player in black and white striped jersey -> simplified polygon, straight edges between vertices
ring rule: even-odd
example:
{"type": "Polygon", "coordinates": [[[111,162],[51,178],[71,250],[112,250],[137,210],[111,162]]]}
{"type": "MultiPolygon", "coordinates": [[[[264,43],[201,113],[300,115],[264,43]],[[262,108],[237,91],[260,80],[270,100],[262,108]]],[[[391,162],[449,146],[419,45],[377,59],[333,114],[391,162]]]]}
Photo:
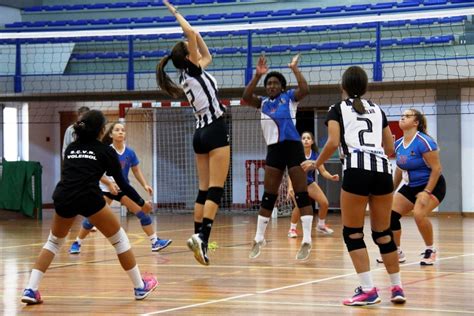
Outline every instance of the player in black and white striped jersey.
{"type": "Polygon", "coordinates": [[[178,97],[184,93],[193,109],[196,120],[196,129],[193,140],[199,183],[199,190],[194,209],[194,222],[195,232],[188,241],[188,247],[192,250],[197,261],[204,265],[209,265],[209,259],[207,254],[209,238],[213,222],[223,194],[223,188],[229,169],[230,159],[229,132],[223,117],[226,108],[219,102],[217,93],[218,89],[216,80],[204,70],[212,62],[212,57],[206,44],[201,36],[168,1],[164,0],[163,2],[179,23],[187,40],[179,42],[173,47],[170,55],[163,58],[157,67],[157,80],[159,85],[165,92],[174,97],[178,97]],[[165,72],[165,67],[169,60],[180,72],[180,86],[176,85],[165,72]]]}
{"type": "Polygon", "coordinates": [[[344,168],[341,195],[341,211],[343,227],[343,237],[360,281],[360,286],[356,289],[356,293],[353,297],[343,301],[344,305],[356,306],[376,304],[381,301],[373,282],[370,270],[370,262],[364,239],[363,229],[367,204],[370,206],[370,215],[373,240],[378,246],[391,281],[391,302],[396,303],[404,303],[406,299],[403,292],[401,281],[397,250],[390,227],[390,217],[393,195],[393,185],[390,165],[387,156],[394,153],[394,144],[391,132],[385,115],[378,105],[361,98],[366,93],[368,81],[367,75],[363,69],[356,66],[351,66],[343,73],[342,84],[343,92],[348,98],[330,108],[326,122],[328,126],[328,140],[320,155],[316,161],[305,161],[302,165],[305,170],[310,170],[321,166],[333,153],[339,146],[344,168]]]}

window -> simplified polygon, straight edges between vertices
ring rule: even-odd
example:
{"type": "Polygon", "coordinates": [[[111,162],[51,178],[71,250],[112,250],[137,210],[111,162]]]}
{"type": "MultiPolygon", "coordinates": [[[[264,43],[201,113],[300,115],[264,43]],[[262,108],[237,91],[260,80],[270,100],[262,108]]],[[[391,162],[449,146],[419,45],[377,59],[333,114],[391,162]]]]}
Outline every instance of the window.
{"type": "Polygon", "coordinates": [[[3,157],[8,161],[29,160],[28,123],[28,103],[24,104],[16,105],[5,105],[3,112],[3,157]]]}

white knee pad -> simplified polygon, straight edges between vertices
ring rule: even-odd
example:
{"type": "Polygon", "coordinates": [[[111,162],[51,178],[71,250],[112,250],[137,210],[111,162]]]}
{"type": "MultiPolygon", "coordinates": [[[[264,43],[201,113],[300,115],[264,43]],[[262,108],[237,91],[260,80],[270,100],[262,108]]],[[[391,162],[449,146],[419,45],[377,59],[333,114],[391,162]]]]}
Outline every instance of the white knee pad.
{"type": "Polygon", "coordinates": [[[58,253],[61,247],[65,240],[65,238],[59,238],[53,235],[51,230],[47,241],[43,247],[43,248],[48,250],[52,252],[55,256],[58,253]]]}
{"type": "Polygon", "coordinates": [[[131,249],[130,243],[127,235],[123,229],[124,228],[120,228],[118,232],[114,235],[110,237],[108,237],[108,239],[115,249],[117,254],[121,254],[131,249]]]}

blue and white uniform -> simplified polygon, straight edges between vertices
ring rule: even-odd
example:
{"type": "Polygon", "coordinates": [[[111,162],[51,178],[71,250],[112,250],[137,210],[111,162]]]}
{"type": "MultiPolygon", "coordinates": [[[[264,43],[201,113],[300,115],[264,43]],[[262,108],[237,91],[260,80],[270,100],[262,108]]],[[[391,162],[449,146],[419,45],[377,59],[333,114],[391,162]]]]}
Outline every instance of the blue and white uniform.
{"type": "MultiPolygon", "coordinates": [[[[126,146],[120,153],[112,144],[110,145],[117,153],[122,170],[122,174],[125,180],[129,183],[129,172],[131,168],[136,166],[139,164],[139,160],[134,150],[126,146]]],[[[104,184],[100,181],[100,187],[103,192],[110,192],[109,187],[104,184]]],[[[110,176],[105,175],[111,182],[115,182],[114,178],[110,176]]]]}
{"type": "Polygon", "coordinates": [[[269,97],[261,97],[261,125],[264,137],[268,147],[266,161],[266,165],[282,170],[299,165],[305,160],[303,146],[301,142],[301,138],[296,128],[296,111],[298,104],[295,98],[295,90],[291,89],[283,92],[273,99],[269,97]]]}
{"type": "Polygon", "coordinates": [[[281,93],[276,99],[271,99],[268,97],[261,98],[261,126],[267,145],[273,144],[287,140],[296,141],[300,141],[300,136],[296,128],[296,111],[298,103],[295,99],[295,90],[293,89],[281,93]]]}
{"type": "MultiPolygon", "coordinates": [[[[307,174],[307,184],[309,185],[314,182],[315,182],[316,170],[312,170],[314,171],[309,171],[307,174]]],[[[319,153],[315,152],[312,149],[309,156],[305,156],[306,158],[306,160],[311,160],[316,161],[319,156],[319,153]]]]}
{"type": "Polygon", "coordinates": [[[415,136],[409,144],[405,147],[403,141],[403,137],[399,139],[395,142],[396,160],[397,165],[402,171],[404,180],[408,186],[413,187],[427,184],[431,173],[431,168],[426,163],[423,157],[424,153],[438,150],[438,147],[435,141],[429,136],[421,132],[417,132],[415,136]]]}

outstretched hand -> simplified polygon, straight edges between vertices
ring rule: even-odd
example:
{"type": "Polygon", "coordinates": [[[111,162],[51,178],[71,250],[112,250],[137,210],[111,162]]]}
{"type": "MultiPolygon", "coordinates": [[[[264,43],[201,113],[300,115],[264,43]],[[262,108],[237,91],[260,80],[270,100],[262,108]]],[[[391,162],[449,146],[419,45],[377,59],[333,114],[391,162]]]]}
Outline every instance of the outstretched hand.
{"type": "Polygon", "coordinates": [[[298,54],[294,56],[291,61],[288,65],[289,68],[293,70],[297,69],[298,67],[298,63],[300,58],[300,54],[298,54]]]}
{"type": "Polygon", "coordinates": [[[256,74],[259,75],[263,75],[268,72],[268,67],[266,59],[267,58],[263,55],[261,55],[258,60],[256,68],[256,74]]]}
{"type": "Polygon", "coordinates": [[[171,4],[170,4],[168,0],[163,0],[163,3],[168,9],[172,14],[175,14],[177,11],[173,5],[171,4]]]}

